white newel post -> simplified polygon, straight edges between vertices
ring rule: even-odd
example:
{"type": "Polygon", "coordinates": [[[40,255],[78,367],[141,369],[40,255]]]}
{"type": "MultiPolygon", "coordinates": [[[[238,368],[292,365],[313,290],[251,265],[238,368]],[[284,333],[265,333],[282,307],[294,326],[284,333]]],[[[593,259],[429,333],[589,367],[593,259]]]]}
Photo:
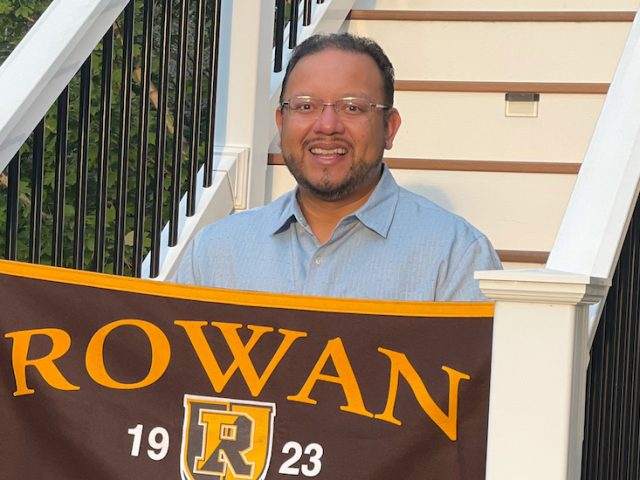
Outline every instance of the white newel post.
{"type": "Polygon", "coordinates": [[[268,154],[270,123],[274,121],[275,114],[270,105],[270,84],[271,78],[274,11],[274,3],[261,0],[223,0],[221,23],[215,140],[216,145],[249,148],[249,175],[247,201],[245,207],[264,205],[265,180],[268,154]]]}
{"type": "Polygon", "coordinates": [[[606,294],[608,281],[587,276],[541,269],[535,270],[490,271],[476,273],[483,293],[496,302],[494,320],[486,479],[491,480],[579,480],[585,406],[586,372],[588,364],[588,305],[598,301],[606,294]]]}

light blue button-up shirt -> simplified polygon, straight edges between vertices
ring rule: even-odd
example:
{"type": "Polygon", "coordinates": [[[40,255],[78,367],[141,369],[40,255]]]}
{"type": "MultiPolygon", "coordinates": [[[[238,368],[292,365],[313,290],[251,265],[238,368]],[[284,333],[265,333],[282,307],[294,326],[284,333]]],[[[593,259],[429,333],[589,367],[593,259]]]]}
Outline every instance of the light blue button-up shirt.
{"type": "Polygon", "coordinates": [[[354,213],[341,220],[329,240],[323,244],[319,243],[309,227],[296,199],[295,191],[286,194],[267,206],[234,214],[203,229],[186,249],[174,282],[222,288],[308,295],[376,299],[426,301],[468,301],[485,300],[473,278],[473,271],[500,269],[501,264],[487,238],[463,219],[439,207],[427,199],[398,186],[386,166],[376,188],[366,203],[354,213]]]}

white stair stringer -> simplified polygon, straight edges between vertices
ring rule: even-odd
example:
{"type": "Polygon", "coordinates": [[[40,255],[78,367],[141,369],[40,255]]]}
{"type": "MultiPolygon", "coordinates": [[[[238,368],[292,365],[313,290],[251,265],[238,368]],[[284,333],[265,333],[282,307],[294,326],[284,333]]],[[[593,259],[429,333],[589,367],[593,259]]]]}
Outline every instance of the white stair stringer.
{"type": "MultiPolygon", "coordinates": [[[[174,246],[169,247],[169,224],[165,225],[162,231],[160,245],[160,270],[158,276],[153,280],[164,281],[170,280],[174,274],[185,247],[197,233],[203,227],[247,207],[247,174],[249,154],[249,149],[245,147],[238,147],[227,146],[214,149],[213,181],[211,187],[203,188],[204,167],[199,170],[197,177],[197,185],[196,194],[197,202],[195,214],[190,217],[186,215],[187,199],[186,193],[182,198],[179,207],[179,220],[178,243],[174,246]]],[[[147,254],[142,265],[142,278],[150,278],[151,255],[147,254]]]]}

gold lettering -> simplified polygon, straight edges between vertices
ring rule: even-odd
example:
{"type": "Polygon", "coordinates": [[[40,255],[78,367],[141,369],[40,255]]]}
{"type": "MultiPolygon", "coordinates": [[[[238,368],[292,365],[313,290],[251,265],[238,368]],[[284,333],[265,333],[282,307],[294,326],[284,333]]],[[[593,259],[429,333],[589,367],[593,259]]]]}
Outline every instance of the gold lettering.
{"type": "Polygon", "coordinates": [[[287,400],[316,405],[317,401],[309,397],[317,381],[324,381],[334,383],[341,385],[346,399],[347,405],[340,406],[340,410],[368,417],[373,417],[373,414],[366,409],[357,380],[342,342],[339,337],[327,342],[326,346],[313,369],[299,393],[293,396],[288,396],[287,400]],[[322,371],[329,359],[331,359],[337,372],[337,376],[323,374],[322,371]]]}
{"type": "Polygon", "coordinates": [[[375,415],[375,418],[399,425],[403,423],[394,417],[394,410],[400,374],[407,381],[420,405],[424,411],[447,436],[451,441],[456,441],[457,435],[458,389],[461,380],[469,380],[471,376],[445,366],[441,367],[449,376],[449,411],[448,415],[435,403],[415,369],[404,354],[378,347],[379,352],[387,356],[391,360],[390,380],[387,403],[384,412],[375,415]]]}
{"type": "Polygon", "coordinates": [[[162,330],[153,324],[144,320],[124,319],[107,324],[98,330],[90,340],[87,348],[85,361],[88,374],[96,383],[109,388],[126,390],[146,387],[156,382],[164,373],[168,367],[171,355],[169,342],[162,330]],[[147,376],[139,382],[129,383],[122,383],[115,380],[107,372],[104,362],[104,345],[107,337],[112,331],[123,326],[130,326],[138,328],[144,332],[148,339],[151,346],[151,364],[147,376]]]}
{"type": "Polygon", "coordinates": [[[77,390],[81,388],[68,382],[53,362],[66,354],[71,345],[71,339],[68,333],[60,329],[48,328],[7,333],[4,337],[13,339],[12,360],[16,389],[14,396],[33,394],[35,390],[28,388],[26,378],[26,366],[34,366],[46,382],[54,388],[62,390],[77,390]],[[37,335],[43,335],[49,337],[52,343],[51,351],[43,357],[35,359],[28,359],[29,346],[32,338],[37,335]]]}
{"type": "Polygon", "coordinates": [[[208,323],[203,321],[187,321],[177,320],[173,322],[184,329],[214,389],[218,394],[222,391],[233,374],[239,369],[251,393],[254,397],[258,396],[282,359],[292,345],[296,340],[307,336],[306,332],[279,329],[278,332],[284,337],[274,355],[269,362],[262,375],[258,375],[250,357],[251,351],[263,335],[274,331],[272,327],[248,325],[247,327],[252,333],[247,343],[243,344],[237,332],[243,325],[220,322],[214,322],[210,324],[220,330],[233,356],[234,360],[227,370],[223,372],[206,338],[202,329],[208,323]]]}

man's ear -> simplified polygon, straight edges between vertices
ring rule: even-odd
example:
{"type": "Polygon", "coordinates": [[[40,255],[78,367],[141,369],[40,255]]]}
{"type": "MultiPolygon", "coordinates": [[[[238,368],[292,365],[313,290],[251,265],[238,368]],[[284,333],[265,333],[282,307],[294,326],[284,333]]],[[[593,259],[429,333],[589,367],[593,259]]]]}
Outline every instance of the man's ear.
{"type": "Polygon", "coordinates": [[[275,112],[275,119],[279,134],[278,146],[281,146],[281,142],[280,137],[281,139],[282,125],[282,110],[279,106],[275,112]]]}
{"type": "Polygon", "coordinates": [[[393,145],[393,141],[401,124],[401,118],[399,113],[396,108],[392,108],[386,113],[385,124],[385,149],[390,150],[393,145]]]}

